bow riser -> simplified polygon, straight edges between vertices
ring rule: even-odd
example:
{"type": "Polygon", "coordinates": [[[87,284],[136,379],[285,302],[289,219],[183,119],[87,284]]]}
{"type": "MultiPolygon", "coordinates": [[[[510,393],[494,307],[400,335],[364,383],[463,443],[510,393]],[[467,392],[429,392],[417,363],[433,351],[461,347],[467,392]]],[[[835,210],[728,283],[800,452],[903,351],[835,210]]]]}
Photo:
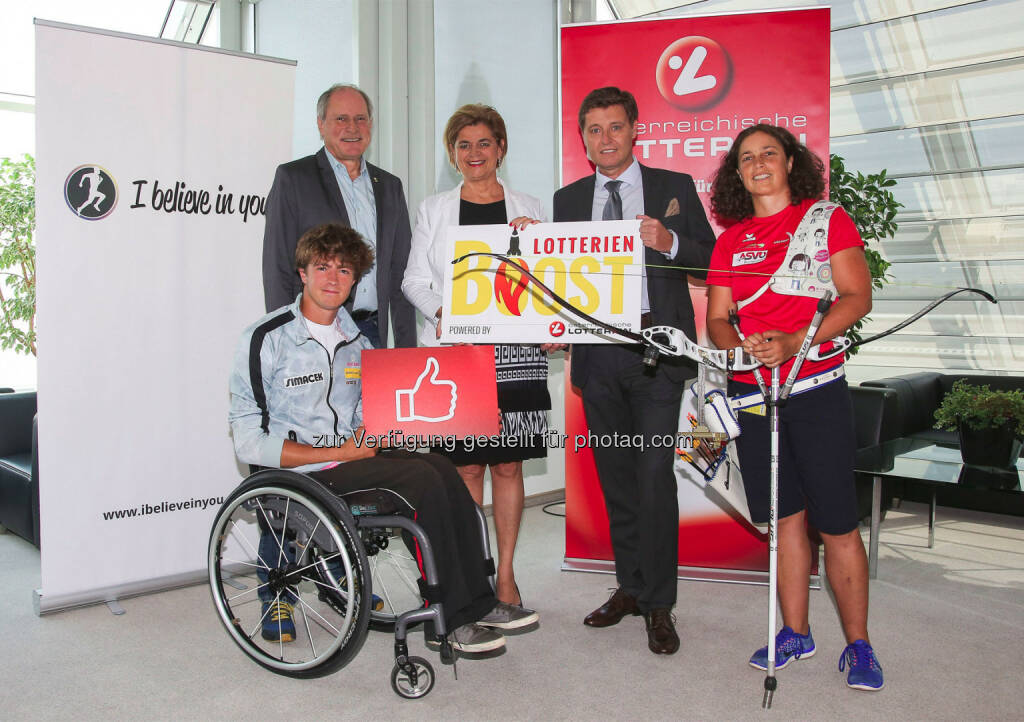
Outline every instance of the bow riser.
{"type": "Polygon", "coordinates": [[[681,330],[668,326],[655,326],[641,331],[645,343],[658,349],[659,352],[670,356],[685,357],[723,371],[750,371],[763,365],[748,354],[740,347],[729,349],[713,349],[701,346],[690,340],[681,330]]]}

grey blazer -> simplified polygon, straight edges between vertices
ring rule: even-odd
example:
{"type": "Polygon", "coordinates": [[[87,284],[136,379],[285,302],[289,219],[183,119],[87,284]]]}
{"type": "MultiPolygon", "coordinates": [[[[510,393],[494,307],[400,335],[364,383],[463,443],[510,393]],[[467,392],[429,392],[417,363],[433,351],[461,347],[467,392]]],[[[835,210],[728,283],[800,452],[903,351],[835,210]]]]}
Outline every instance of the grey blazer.
{"type": "MultiPolygon", "coordinates": [[[[335,222],[348,226],[350,222],[336,178],[326,155],[326,150],[322,147],[319,152],[279,166],[267,199],[265,232],[263,247],[263,282],[266,308],[268,312],[294,302],[303,286],[293,263],[297,241],[308,229],[324,223],[335,222]]],[[[373,186],[377,215],[376,274],[380,336],[383,345],[387,345],[388,313],[395,333],[394,345],[399,348],[416,346],[415,309],[402,292],[401,288],[411,244],[410,220],[401,179],[371,164],[366,164],[373,186]]],[[[351,310],[351,296],[345,307],[351,310]]]]}

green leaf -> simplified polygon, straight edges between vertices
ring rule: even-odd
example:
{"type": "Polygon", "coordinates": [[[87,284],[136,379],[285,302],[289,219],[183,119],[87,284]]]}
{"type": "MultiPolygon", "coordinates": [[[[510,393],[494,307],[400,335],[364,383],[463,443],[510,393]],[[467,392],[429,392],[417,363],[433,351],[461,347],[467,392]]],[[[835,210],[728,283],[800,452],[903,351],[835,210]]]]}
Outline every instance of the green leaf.
{"type": "MultiPolygon", "coordinates": [[[[888,189],[896,185],[896,180],[887,177],[887,170],[883,169],[876,173],[866,175],[858,170],[855,174],[846,170],[845,159],[833,153],[830,157],[830,199],[843,207],[851,218],[866,244],[876,243],[893,238],[898,226],[893,222],[901,205],[888,189]]],[[[891,265],[877,250],[866,245],[865,254],[871,275],[873,288],[879,290],[892,279],[887,273],[891,265]]],[[[855,342],[861,339],[860,332],[868,318],[864,318],[853,325],[847,335],[855,342]]],[[[852,349],[851,356],[858,350],[852,349]]]]}
{"type": "Polygon", "coordinates": [[[964,378],[957,381],[943,399],[939,407],[935,412],[936,428],[954,430],[963,425],[975,430],[1000,427],[1006,424],[1011,424],[1019,437],[1024,436],[1024,394],[1021,390],[1003,391],[992,391],[988,385],[972,386],[964,378]]]}
{"type": "Polygon", "coordinates": [[[26,154],[23,160],[17,161],[7,158],[0,159],[0,274],[5,274],[3,299],[0,303],[0,348],[8,349],[12,348],[21,353],[36,354],[36,335],[33,321],[35,314],[35,248],[33,239],[35,228],[35,160],[26,154]]]}

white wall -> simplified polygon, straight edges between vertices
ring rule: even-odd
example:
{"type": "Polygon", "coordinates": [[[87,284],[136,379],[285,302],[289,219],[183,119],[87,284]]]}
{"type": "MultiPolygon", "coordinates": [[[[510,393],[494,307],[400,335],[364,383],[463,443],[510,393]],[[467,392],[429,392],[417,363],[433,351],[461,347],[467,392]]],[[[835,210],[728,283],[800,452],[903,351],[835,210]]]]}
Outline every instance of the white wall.
{"type": "MultiPolygon", "coordinates": [[[[437,191],[449,189],[460,180],[449,164],[441,136],[449,116],[462,104],[477,102],[495,106],[506,122],[510,150],[500,175],[510,187],[540,198],[550,221],[552,193],[557,189],[557,24],[555,0],[518,0],[514,2],[481,2],[477,0],[436,0],[434,4],[434,32],[435,162],[437,191]]],[[[546,460],[525,462],[524,469],[527,496],[564,488],[564,451],[552,448],[546,460]]],[[[564,359],[557,353],[550,363],[549,384],[553,408],[549,420],[550,428],[564,432],[564,359]]]]}
{"type": "Polygon", "coordinates": [[[450,166],[440,137],[451,113],[464,103],[479,102],[494,106],[505,119],[509,138],[509,154],[500,174],[512,188],[541,198],[550,218],[552,193],[557,189],[557,135],[556,80],[557,72],[556,17],[554,0],[519,0],[513,3],[494,3],[475,0],[436,0],[435,5],[435,151],[438,190],[450,188],[458,182],[458,176],[450,166]]]}
{"type": "MultiPolygon", "coordinates": [[[[293,159],[316,152],[322,146],[316,126],[315,101],[327,87],[338,82],[356,82],[356,42],[353,0],[262,0],[257,6],[256,37],[256,53],[297,61],[295,95],[293,159]]],[[[259,118],[252,118],[249,122],[259,122],[259,118]]],[[[267,180],[268,190],[272,179],[267,180]]]]}
{"type": "MultiPolygon", "coordinates": [[[[550,214],[551,195],[557,187],[556,46],[556,0],[522,0],[512,3],[472,0],[436,0],[434,4],[434,57],[409,58],[409,65],[434,64],[434,128],[432,145],[421,152],[434,154],[436,177],[431,193],[453,187],[459,179],[448,163],[440,136],[450,113],[466,102],[483,102],[495,106],[504,117],[509,131],[510,152],[501,177],[515,188],[539,197],[550,214]]],[[[313,153],[321,145],[315,126],[315,100],[333,82],[374,82],[378,69],[358,66],[357,15],[375,3],[355,0],[261,0],[257,6],[256,53],[297,60],[296,83],[294,157],[313,153]]],[[[373,140],[378,152],[395,141],[378,132],[373,140]]],[[[381,15],[381,23],[392,17],[381,15]]]]}

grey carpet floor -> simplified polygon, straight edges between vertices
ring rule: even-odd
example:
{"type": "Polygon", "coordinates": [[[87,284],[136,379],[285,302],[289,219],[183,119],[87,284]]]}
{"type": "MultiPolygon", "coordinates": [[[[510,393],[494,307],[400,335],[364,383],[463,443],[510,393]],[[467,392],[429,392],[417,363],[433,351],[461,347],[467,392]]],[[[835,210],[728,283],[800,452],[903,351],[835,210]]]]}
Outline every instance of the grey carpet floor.
{"type": "Polygon", "coordinates": [[[1024,519],[940,508],[935,548],[927,549],[927,507],[906,503],[884,521],[878,578],[871,585],[871,635],[886,675],[886,689],[873,694],[848,689],[836,665],[844,643],[828,590],[811,592],[811,618],[818,654],[781,670],[773,709],[760,709],[763,676],[745,663],[762,639],[767,600],[765,587],[680,581],[677,613],[682,649],[672,657],[658,657],[648,652],[642,618],[628,618],[612,629],[584,628],[581,618],[605,599],[614,579],[608,575],[560,572],[564,520],[528,508],[517,554],[517,574],[527,603],[542,614],[538,629],[509,638],[506,650],[490,658],[459,661],[457,678],[424,648],[422,634],[411,636],[412,651],[434,661],[439,678],[431,695],[419,701],[402,701],[390,691],[391,636],[373,630],[357,659],[334,675],[314,680],[293,680],[264,671],[242,655],[221,628],[204,585],[125,600],[126,615],[114,617],[103,605],[38,617],[32,611],[31,590],[39,585],[39,552],[13,535],[0,536],[0,716],[4,719],[511,719],[575,719],[1023,720],[1021,657],[1024,641],[1024,519]]]}

